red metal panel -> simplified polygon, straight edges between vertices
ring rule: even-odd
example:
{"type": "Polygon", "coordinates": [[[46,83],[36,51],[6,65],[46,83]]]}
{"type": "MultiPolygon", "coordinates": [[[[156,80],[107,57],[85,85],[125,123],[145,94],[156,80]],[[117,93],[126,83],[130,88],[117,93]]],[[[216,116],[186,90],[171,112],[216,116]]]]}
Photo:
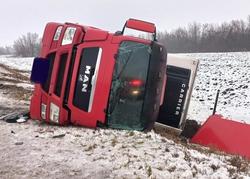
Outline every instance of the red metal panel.
{"type": "Polygon", "coordinates": [[[109,34],[107,33],[109,32],[98,29],[92,28],[87,28],[86,33],[84,37],[84,41],[103,41],[107,39],[109,34]]]}
{"type": "Polygon", "coordinates": [[[214,116],[210,116],[207,120],[191,140],[191,142],[199,144],[210,147],[216,148],[220,150],[224,151],[228,153],[239,155],[246,157],[250,159],[250,125],[238,122],[223,118],[223,116],[219,115],[212,115],[214,116]]]}
{"type": "Polygon", "coordinates": [[[33,94],[31,98],[30,113],[31,118],[33,119],[37,119],[37,120],[41,119],[40,112],[40,107],[41,95],[41,91],[39,85],[40,84],[35,84],[35,88],[33,92],[33,94]]]}
{"type": "Polygon", "coordinates": [[[51,22],[52,23],[48,23],[45,28],[43,35],[42,41],[42,45],[40,53],[40,55],[38,56],[46,58],[45,57],[47,56],[49,50],[50,50],[53,40],[54,35],[58,26],[62,25],[62,24],[51,22]]]}
{"type": "Polygon", "coordinates": [[[39,57],[40,56],[45,58],[49,52],[50,51],[55,50],[61,46],[61,43],[65,32],[68,26],[69,27],[74,27],[77,29],[75,33],[73,41],[71,44],[65,45],[66,46],[71,46],[75,44],[81,43],[83,39],[84,33],[83,28],[84,30],[83,26],[80,26],[76,24],[63,24],[51,22],[46,25],[43,35],[42,42],[42,46],[39,57]],[[64,27],[63,28],[60,34],[60,36],[59,40],[53,40],[55,34],[57,29],[60,26],[64,27]]]}
{"type": "Polygon", "coordinates": [[[156,28],[154,24],[152,23],[147,22],[139,20],[133,19],[129,19],[128,21],[127,19],[126,26],[127,27],[133,29],[134,29],[147,32],[151,33],[155,33],[156,32],[156,28]]]}

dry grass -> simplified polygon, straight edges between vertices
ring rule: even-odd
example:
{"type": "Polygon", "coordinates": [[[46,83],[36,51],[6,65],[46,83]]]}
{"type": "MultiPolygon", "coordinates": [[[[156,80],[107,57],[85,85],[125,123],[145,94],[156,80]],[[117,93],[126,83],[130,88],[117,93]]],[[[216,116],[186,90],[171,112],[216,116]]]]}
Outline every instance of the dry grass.
{"type": "MultiPolygon", "coordinates": [[[[0,77],[0,81],[3,82],[16,83],[21,83],[24,82],[16,79],[10,78],[5,78],[11,75],[9,74],[2,73],[3,76],[6,76],[4,77],[0,77]]],[[[1,85],[0,87],[1,89],[1,85]]]]}
{"type": "Polygon", "coordinates": [[[235,167],[236,167],[238,172],[246,172],[250,170],[250,161],[246,160],[239,156],[234,156],[228,160],[230,164],[231,165],[235,167]]]}
{"type": "Polygon", "coordinates": [[[20,87],[13,85],[2,85],[0,88],[5,92],[2,92],[12,98],[19,100],[23,100],[27,101],[29,100],[32,93],[32,91],[30,90],[22,88],[24,87],[20,87]]]}
{"type": "Polygon", "coordinates": [[[147,166],[146,168],[148,177],[150,177],[152,174],[152,170],[151,166],[147,166]]]}
{"type": "Polygon", "coordinates": [[[97,146],[97,144],[92,144],[94,145],[87,146],[89,147],[84,150],[84,151],[89,152],[89,151],[93,151],[97,146]]]}
{"type": "Polygon", "coordinates": [[[116,135],[112,140],[111,143],[112,147],[114,147],[118,142],[116,135]]]}
{"type": "Polygon", "coordinates": [[[17,80],[25,81],[29,81],[29,77],[26,76],[21,74],[21,73],[25,73],[27,71],[18,70],[10,68],[9,67],[2,64],[0,64],[0,67],[9,72],[11,74],[5,74],[6,76],[11,77],[17,80]]]}
{"type": "MultiPolygon", "coordinates": [[[[189,139],[179,135],[174,131],[170,131],[172,130],[167,128],[166,129],[162,128],[157,128],[155,127],[154,129],[156,133],[160,134],[161,136],[174,141],[175,143],[179,144],[188,149],[192,149],[208,155],[214,154],[224,156],[231,156],[231,158],[229,160],[230,165],[236,167],[238,172],[245,172],[250,171],[250,160],[247,159],[242,157],[231,155],[219,150],[212,146],[206,147],[195,144],[189,143],[189,139]]],[[[187,153],[185,153],[185,160],[189,161],[191,160],[189,154],[187,153]]],[[[215,171],[217,170],[219,166],[211,166],[211,168],[215,171]]],[[[234,169],[230,169],[229,172],[235,173],[234,169]]],[[[166,151],[170,151],[167,149],[166,147],[166,151]]],[[[191,127],[193,126],[188,126],[191,127]]],[[[163,141],[164,143],[164,138],[163,141]]]]}
{"type": "Polygon", "coordinates": [[[0,88],[3,92],[3,94],[8,96],[11,98],[19,100],[23,100],[27,101],[29,100],[32,93],[31,90],[25,89],[26,88],[16,86],[17,83],[29,83],[29,79],[28,77],[21,74],[23,71],[15,70],[17,69],[12,69],[2,64],[0,64],[0,68],[1,68],[8,72],[9,73],[2,73],[0,79],[1,82],[7,82],[7,84],[0,84],[0,88]]]}

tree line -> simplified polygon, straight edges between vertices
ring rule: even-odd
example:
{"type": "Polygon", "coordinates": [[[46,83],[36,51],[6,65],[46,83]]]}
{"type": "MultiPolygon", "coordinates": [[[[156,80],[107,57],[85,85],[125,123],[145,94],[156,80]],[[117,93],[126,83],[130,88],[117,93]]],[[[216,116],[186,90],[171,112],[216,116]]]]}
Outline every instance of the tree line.
{"type": "Polygon", "coordinates": [[[41,39],[40,39],[38,34],[36,33],[30,33],[30,32],[25,35],[20,36],[16,41],[15,39],[13,46],[0,47],[0,55],[13,55],[23,57],[33,57],[38,55],[40,47],[41,39]]]}
{"type": "MultiPolygon", "coordinates": [[[[168,52],[173,53],[183,53],[206,52],[221,52],[244,51],[250,51],[250,14],[246,21],[242,20],[233,20],[229,23],[225,22],[221,24],[202,24],[195,22],[187,26],[189,27],[180,27],[170,32],[158,32],[158,40],[164,44],[167,48],[168,52]]],[[[33,57],[38,55],[40,47],[41,40],[37,33],[27,33],[26,35],[22,35],[16,40],[14,42],[13,46],[0,47],[0,55],[5,55],[9,54],[17,56],[26,57],[33,57]]]]}
{"type": "Polygon", "coordinates": [[[223,52],[246,51],[250,51],[250,14],[246,21],[242,20],[233,20],[229,23],[225,22],[219,25],[217,24],[201,24],[196,22],[189,24],[187,28],[181,27],[170,32],[158,32],[158,40],[162,43],[167,47],[168,52],[173,53],[183,53],[206,52],[223,52]]]}
{"type": "Polygon", "coordinates": [[[13,47],[9,46],[4,46],[6,47],[0,47],[0,55],[7,55],[15,53],[14,52],[14,51],[13,47]]]}

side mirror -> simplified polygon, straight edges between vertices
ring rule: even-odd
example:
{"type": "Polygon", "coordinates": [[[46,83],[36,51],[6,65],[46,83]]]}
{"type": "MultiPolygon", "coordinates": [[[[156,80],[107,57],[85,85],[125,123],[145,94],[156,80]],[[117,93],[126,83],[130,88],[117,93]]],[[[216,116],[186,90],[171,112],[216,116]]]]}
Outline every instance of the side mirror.
{"type": "Polygon", "coordinates": [[[48,59],[44,58],[42,58],[36,57],[33,62],[33,63],[30,79],[32,82],[40,84],[44,84],[46,82],[48,75],[49,70],[50,62],[48,59]]]}
{"type": "Polygon", "coordinates": [[[156,40],[156,28],[155,24],[148,22],[135,19],[131,19],[127,20],[123,28],[122,33],[123,34],[125,30],[125,28],[128,28],[136,30],[145,32],[150,33],[153,35],[153,39],[156,40]]]}

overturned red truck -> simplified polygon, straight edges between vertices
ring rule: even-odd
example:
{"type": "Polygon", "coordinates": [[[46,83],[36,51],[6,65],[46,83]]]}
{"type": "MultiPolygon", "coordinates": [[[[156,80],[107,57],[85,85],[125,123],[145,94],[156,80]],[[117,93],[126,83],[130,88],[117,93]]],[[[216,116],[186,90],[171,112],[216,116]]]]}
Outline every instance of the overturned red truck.
{"type": "Polygon", "coordinates": [[[180,129],[182,128],[185,122],[185,118],[197,66],[198,62],[188,61],[196,68],[186,68],[181,65],[175,65],[175,59],[168,59],[170,64],[167,67],[167,53],[165,47],[156,41],[156,28],[154,24],[148,22],[132,19],[128,19],[125,24],[123,30],[112,33],[93,27],[69,23],[62,24],[58,23],[48,23],[45,29],[42,41],[42,45],[39,57],[34,59],[31,77],[31,81],[36,82],[30,106],[30,114],[32,119],[42,120],[49,122],[65,125],[70,123],[87,127],[106,126],[112,128],[140,130],[150,130],[156,121],[160,123],[180,129]],[[153,38],[149,40],[141,38],[125,35],[124,31],[128,28],[148,33],[153,38]]]}

